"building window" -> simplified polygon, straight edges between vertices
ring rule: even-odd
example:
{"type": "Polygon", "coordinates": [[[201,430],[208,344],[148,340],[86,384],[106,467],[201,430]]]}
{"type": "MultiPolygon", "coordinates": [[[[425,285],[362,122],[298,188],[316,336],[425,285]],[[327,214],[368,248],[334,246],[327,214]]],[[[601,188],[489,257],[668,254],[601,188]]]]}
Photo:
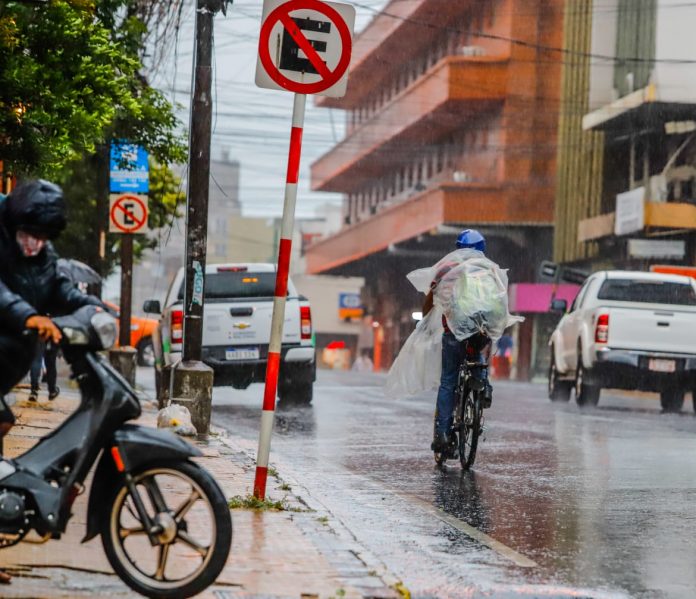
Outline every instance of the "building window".
{"type": "Polygon", "coordinates": [[[216,243],[214,247],[214,255],[217,257],[225,257],[227,254],[227,248],[226,244],[220,243],[216,243]]]}

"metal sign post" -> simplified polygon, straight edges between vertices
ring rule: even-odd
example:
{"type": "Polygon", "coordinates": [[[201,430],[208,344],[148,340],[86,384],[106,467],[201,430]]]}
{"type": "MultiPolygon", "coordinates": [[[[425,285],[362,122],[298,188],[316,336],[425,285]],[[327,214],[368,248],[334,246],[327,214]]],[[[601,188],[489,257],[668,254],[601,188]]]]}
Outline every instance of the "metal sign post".
{"type": "Polygon", "coordinates": [[[294,92],[292,124],[288,160],[270,340],[254,486],[254,496],[261,499],[265,497],[276,396],[280,367],[283,330],[297,195],[303,129],[307,94],[341,97],[345,94],[347,85],[347,71],[350,61],[355,10],[352,6],[317,0],[265,0],[259,42],[259,55],[256,74],[256,84],[260,87],[294,92]]]}
{"type": "Polygon", "coordinates": [[[291,136],[288,160],[284,201],[278,257],[278,262],[267,366],[265,384],[261,425],[257,457],[257,464],[254,485],[254,495],[259,498],[265,497],[271,438],[274,419],[275,401],[278,381],[290,262],[294,224],[302,140],[306,101],[306,94],[295,94],[293,108],[291,136]]]}
{"type": "Polygon", "coordinates": [[[148,208],[147,195],[149,191],[149,177],[148,154],[142,147],[122,141],[116,141],[111,144],[110,169],[110,191],[109,232],[121,234],[121,283],[119,320],[120,324],[119,343],[121,347],[130,347],[132,301],[133,245],[133,234],[148,232],[148,208]]]}

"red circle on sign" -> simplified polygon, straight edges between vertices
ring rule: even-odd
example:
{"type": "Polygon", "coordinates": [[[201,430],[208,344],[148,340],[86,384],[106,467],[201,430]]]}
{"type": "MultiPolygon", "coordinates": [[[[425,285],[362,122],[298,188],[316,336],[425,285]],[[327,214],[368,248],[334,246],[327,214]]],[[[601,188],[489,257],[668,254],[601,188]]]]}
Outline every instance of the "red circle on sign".
{"type": "Polygon", "coordinates": [[[115,227],[116,227],[125,233],[132,233],[141,228],[145,223],[147,219],[147,209],[143,201],[135,195],[123,195],[117,200],[112,207],[110,213],[110,217],[115,227]],[[125,208],[121,207],[121,204],[124,200],[133,201],[138,204],[143,213],[142,219],[136,218],[134,214],[128,212],[125,208]],[[124,212],[132,217],[135,223],[132,227],[125,227],[118,222],[115,215],[117,210],[124,212]]]}
{"type": "Polygon", "coordinates": [[[275,8],[268,16],[261,27],[259,49],[259,56],[262,64],[268,75],[279,85],[289,91],[304,94],[314,94],[322,92],[336,84],[347,71],[350,61],[352,45],[351,33],[342,17],[336,10],[319,0],[291,0],[275,8]],[[300,83],[292,80],[283,75],[273,62],[270,55],[269,43],[272,30],[276,23],[287,17],[293,11],[303,9],[319,11],[334,23],[340,35],[343,47],[339,63],[329,76],[314,83],[300,83]]]}

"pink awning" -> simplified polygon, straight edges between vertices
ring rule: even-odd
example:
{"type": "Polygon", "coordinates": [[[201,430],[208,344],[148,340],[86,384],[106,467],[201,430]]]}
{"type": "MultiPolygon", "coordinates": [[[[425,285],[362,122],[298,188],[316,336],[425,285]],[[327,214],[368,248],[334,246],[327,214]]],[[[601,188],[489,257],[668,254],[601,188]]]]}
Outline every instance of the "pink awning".
{"type": "Polygon", "coordinates": [[[538,283],[521,283],[510,285],[510,311],[514,313],[548,313],[555,287],[555,299],[565,299],[570,305],[575,298],[580,288],[576,285],[564,284],[558,285],[538,283]]]}

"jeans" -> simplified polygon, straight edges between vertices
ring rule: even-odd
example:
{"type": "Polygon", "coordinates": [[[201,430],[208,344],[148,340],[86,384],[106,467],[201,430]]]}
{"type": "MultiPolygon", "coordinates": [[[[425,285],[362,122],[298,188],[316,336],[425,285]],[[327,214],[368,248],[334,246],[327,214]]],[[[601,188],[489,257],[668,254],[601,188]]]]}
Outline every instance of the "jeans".
{"type": "MultiPolygon", "coordinates": [[[[466,344],[457,340],[451,332],[444,332],[442,342],[442,367],[441,380],[437,398],[435,422],[435,429],[437,434],[448,434],[453,422],[453,415],[455,404],[455,392],[458,380],[459,368],[465,356],[466,344]]],[[[479,378],[487,378],[487,368],[474,369],[473,375],[479,378]]],[[[478,362],[483,362],[483,357],[480,352],[476,358],[478,362]]]]}
{"type": "Polygon", "coordinates": [[[49,392],[53,392],[56,388],[57,374],[56,363],[58,347],[52,343],[47,344],[39,340],[37,346],[37,350],[30,369],[31,386],[32,390],[38,390],[40,386],[40,381],[42,364],[45,364],[46,372],[46,379],[49,392]]]}

